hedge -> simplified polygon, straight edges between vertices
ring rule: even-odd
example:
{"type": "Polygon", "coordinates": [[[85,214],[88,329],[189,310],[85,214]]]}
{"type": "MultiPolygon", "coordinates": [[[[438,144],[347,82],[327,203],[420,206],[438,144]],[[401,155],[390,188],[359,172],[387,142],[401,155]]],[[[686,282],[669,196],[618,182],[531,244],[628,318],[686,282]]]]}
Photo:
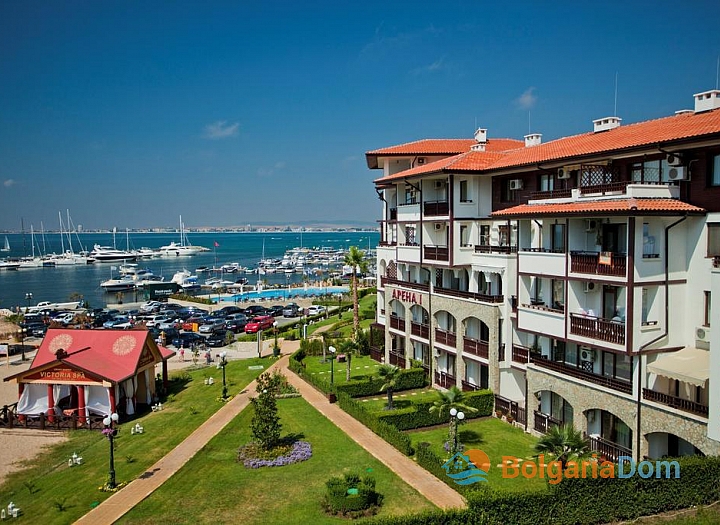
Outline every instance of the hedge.
{"type": "MultiPolygon", "coordinates": [[[[378,419],[392,425],[401,430],[408,430],[447,423],[450,419],[449,411],[444,411],[441,415],[438,411],[431,412],[430,409],[435,405],[433,401],[414,402],[411,407],[385,412],[377,414],[378,419]]],[[[490,389],[465,393],[463,403],[477,409],[477,412],[466,412],[466,418],[486,417],[492,414],[494,403],[494,396],[490,389]]]]}
{"type": "MultiPolygon", "coordinates": [[[[378,395],[384,392],[381,388],[385,381],[381,378],[368,375],[365,379],[354,380],[336,386],[338,392],[343,392],[353,397],[362,397],[378,395]]],[[[427,381],[426,374],[423,368],[401,370],[396,381],[395,392],[426,387],[427,381]]]]}
{"type": "MultiPolygon", "coordinates": [[[[499,525],[509,523],[520,525],[569,525],[573,524],[590,525],[637,518],[714,502],[720,500],[720,457],[684,457],[676,459],[680,465],[680,479],[653,478],[643,479],[636,475],[626,479],[614,479],[590,478],[566,479],[556,485],[549,485],[548,492],[501,493],[490,490],[483,490],[465,493],[468,503],[468,509],[446,512],[429,512],[421,514],[373,519],[369,523],[377,525],[411,525],[471,523],[481,525],[499,525]]],[[[418,463],[425,453],[420,447],[418,451],[418,463]]]]}

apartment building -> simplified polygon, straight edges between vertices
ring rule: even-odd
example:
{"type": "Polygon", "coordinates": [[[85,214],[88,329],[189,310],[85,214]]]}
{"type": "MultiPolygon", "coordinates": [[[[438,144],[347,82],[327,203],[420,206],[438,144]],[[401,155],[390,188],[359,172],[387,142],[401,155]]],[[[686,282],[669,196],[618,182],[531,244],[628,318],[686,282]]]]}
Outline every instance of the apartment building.
{"type": "Polygon", "coordinates": [[[404,366],[417,359],[438,387],[491,388],[496,394],[496,404],[512,413],[530,432],[545,432],[550,424],[570,423],[587,434],[594,449],[607,458],[720,453],[720,334],[711,314],[720,308],[720,90],[694,94],[694,108],[664,118],[625,125],[618,116],[594,120],[590,132],[543,143],[541,134],[526,135],[524,141],[492,138],[486,129],[479,129],[472,140],[423,140],[366,152],[368,167],[383,172],[373,183],[382,202],[381,241],[377,251],[378,305],[376,329],[383,334],[372,353],[376,359],[404,366]]]}

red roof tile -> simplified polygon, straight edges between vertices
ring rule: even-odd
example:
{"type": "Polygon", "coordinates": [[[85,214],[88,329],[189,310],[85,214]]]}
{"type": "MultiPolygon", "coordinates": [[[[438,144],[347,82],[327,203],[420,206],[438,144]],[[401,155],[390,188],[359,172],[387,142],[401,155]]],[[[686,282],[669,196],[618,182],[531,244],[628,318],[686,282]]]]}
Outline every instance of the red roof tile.
{"type": "Polygon", "coordinates": [[[412,176],[423,175],[434,173],[455,172],[481,170],[486,168],[503,156],[503,154],[498,152],[487,152],[472,151],[462,154],[453,156],[396,173],[387,177],[383,177],[375,180],[374,183],[383,183],[412,176]]]}
{"type": "Polygon", "coordinates": [[[675,199],[647,199],[625,198],[627,199],[597,200],[582,202],[555,203],[525,204],[493,212],[491,216],[501,218],[516,218],[546,216],[599,215],[620,215],[685,214],[705,214],[706,210],[675,199]]]}

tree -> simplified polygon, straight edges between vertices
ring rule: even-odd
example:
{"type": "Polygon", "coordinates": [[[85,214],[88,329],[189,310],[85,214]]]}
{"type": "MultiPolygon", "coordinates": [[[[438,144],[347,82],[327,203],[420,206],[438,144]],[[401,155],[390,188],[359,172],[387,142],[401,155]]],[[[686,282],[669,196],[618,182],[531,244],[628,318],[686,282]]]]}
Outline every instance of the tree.
{"type": "Polygon", "coordinates": [[[561,463],[562,470],[569,460],[578,460],[588,456],[590,450],[588,441],[582,437],[582,433],[569,424],[554,426],[550,427],[545,435],[541,437],[535,446],[535,451],[539,454],[546,454],[553,457],[561,463]]]}
{"type": "Polygon", "coordinates": [[[368,270],[368,262],[365,258],[365,253],[354,246],[350,247],[344,258],[344,264],[350,266],[352,270],[351,279],[351,283],[353,307],[353,338],[356,338],[360,328],[358,291],[358,286],[357,277],[358,271],[365,274],[368,270]]]}
{"type": "Polygon", "coordinates": [[[281,379],[280,376],[274,376],[269,373],[264,373],[257,378],[257,385],[256,389],[259,394],[257,398],[252,398],[251,403],[254,409],[254,413],[251,423],[251,431],[254,439],[264,450],[269,450],[276,446],[280,440],[281,430],[281,425],[276,403],[275,397],[279,388],[281,379]]]}
{"type": "MultiPolygon", "coordinates": [[[[465,399],[465,394],[456,386],[452,386],[444,391],[438,391],[438,398],[430,408],[430,412],[438,412],[441,416],[445,411],[449,411],[454,408],[459,411],[471,413],[477,412],[477,409],[464,403],[465,399]]],[[[451,417],[449,424],[449,432],[448,436],[451,447],[451,454],[454,455],[457,451],[457,441],[458,417],[451,417]]]]}
{"type": "Polygon", "coordinates": [[[399,378],[400,368],[397,366],[389,364],[382,364],[378,369],[378,376],[384,380],[384,382],[380,389],[382,391],[386,391],[388,402],[386,409],[389,410],[393,410],[393,391],[397,385],[398,380],[399,378]]]}
{"type": "Polygon", "coordinates": [[[345,355],[346,363],[346,381],[349,381],[351,376],[351,360],[353,355],[357,350],[357,343],[353,339],[349,339],[344,341],[339,344],[339,350],[345,355]]]}

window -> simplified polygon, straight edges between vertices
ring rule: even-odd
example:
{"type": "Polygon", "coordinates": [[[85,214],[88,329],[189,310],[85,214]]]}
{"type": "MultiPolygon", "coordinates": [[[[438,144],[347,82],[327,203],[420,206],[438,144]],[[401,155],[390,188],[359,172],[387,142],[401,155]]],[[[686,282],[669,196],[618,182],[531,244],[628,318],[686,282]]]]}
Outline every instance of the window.
{"type": "Polygon", "coordinates": [[[414,187],[410,186],[405,186],[405,204],[417,204],[417,191],[414,187]]]}
{"type": "Polygon", "coordinates": [[[479,244],[482,246],[490,246],[490,225],[480,225],[479,232],[479,244]]]}
{"type": "Polygon", "coordinates": [[[720,223],[709,223],[707,226],[708,242],[707,257],[716,257],[720,256],[720,223]]]}
{"type": "Polygon", "coordinates": [[[552,301],[551,305],[553,309],[560,310],[564,311],[565,281],[561,279],[552,279],[552,301]]]}
{"type": "Polygon", "coordinates": [[[461,247],[466,247],[471,246],[469,240],[469,229],[468,225],[460,225],[460,243],[461,247]]]}
{"type": "Polygon", "coordinates": [[[710,176],[709,185],[712,186],[720,186],[720,155],[714,155],[710,172],[710,176]]]}
{"type": "Polygon", "coordinates": [[[631,178],[633,182],[650,183],[664,183],[669,182],[668,175],[669,169],[669,165],[665,159],[660,159],[636,163],[631,166],[631,178]]]}
{"type": "Polygon", "coordinates": [[[509,246],[509,227],[506,225],[502,225],[498,227],[499,246],[509,246]]]}
{"type": "Polygon", "coordinates": [[[602,354],[602,362],[603,366],[602,373],[603,376],[628,381],[632,381],[632,357],[624,354],[619,354],[603,351],[602,354]]]}
{"type": "Polygon", "coordinates": [[[469,198],[468,187],[468,181],[466,180],[461,180],[460,183],[459,187],[460,191],[460,202],[471,202],[473,201],[469,198]]]}
{"type": "Polygon", "coordinates": [[[416,245],[416,230],[414,226],[406,226],[405,229],[406,244],[409,245],[416,245]]]}
{"type": "Polygon", "coordinates": [[[554,188],[554,175],[545,174],[540,176],[539,185],[539,191],[552,191],[554,188]]]}
{"type": "Polygon", "coordinates": [[[659,254],[656,253],[655,242],[655,237],[650,235],[650,227],[649,223],[643,223],[643,258],[658,258],[659,254]]]}
{"type": "Polygon", "coordinates": [[[641,321],[642,325],[647,325],[648,323],[649,300],[648,297],[648,288],[643,288],[641,293],[642,297],[642,316],[641,321]]]}
{"type": "Polygon", "coordinates": [[[501,202],[512,202],[516,200],[515,194],[515,190],[511,189],[510,184],[511,179],[506,179],[501,181],[501,202]]]}
{"type": "Polygon", "coordinates": [[[711,327],[711,291],[704,291],[704,326],[711,327]]]}
{"type": "Polygon", "coordinates": [[[552,224],[551,227],[552,234],[551,237],[552,246],[551,247],[552,251],[556,253],[565,253],[565,224],[552,224]]]}

